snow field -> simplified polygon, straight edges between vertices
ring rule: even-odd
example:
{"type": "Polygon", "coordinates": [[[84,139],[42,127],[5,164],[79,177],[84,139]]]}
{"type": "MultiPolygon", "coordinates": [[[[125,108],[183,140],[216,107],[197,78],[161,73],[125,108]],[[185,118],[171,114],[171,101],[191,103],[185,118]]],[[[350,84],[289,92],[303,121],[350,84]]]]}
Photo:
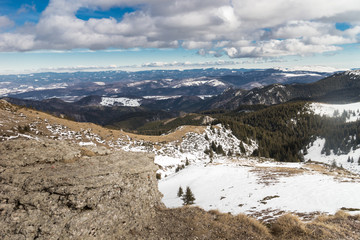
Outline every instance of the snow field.
{"type": "MultiPolygon", "coordinates": [[[[189,166],[175,174],[159,181],[159,189],[164,196],[162,200],[166,206],[171,208],[182,206],[182,200],[177,197],[177,191],[180,186],[184,189],[189,185],[196,199],[194,204],[206,210],[216,209],[222,212],[236,214],[242,213],[251,214],[262,212],[262,217],[267,216],[271,216],[281,211],[304,213],[319,212],[333,214],[343,207],[360,209],[360,187],[359,182],[340,182],[336,180],[331,176],[324,175],[317,173],[307,173],[286,177],[282,177],[268,185],[261,183],[258,175],[251,171],[256,167],[242,166],[231,164],[225,165],[189,166]]],[[[299,163],[294,167],[300,167],[299,163]]]]}
{"type": "Polygon", "coordinates": [[[313,142],[312,146],[308,146],[307,151],[308,153],[304,155],[304,157],[305,161],[309,161],[309,160],[317,162],[325,163],[326,164],[331,165],[335,162],[338,167],[342,167],[347,170],[354,173],[359,174],[360,174],[360,165],[358,164],[358,160],[360,156],[360,149],[352,150],[347,154],[337,155],[335,155],[331,149],[330,154],[331,155],[326,156],[325,154],[321,154],[321,152],[325,144],[325,139],[319,138],[318,138],[313,142]],[[348,161],[348,157],[353,158],[354,162],[353,163],[349,162],[348,161]]]}
{"type": "Polygon", "coordinates": [[[346,122],[352,122],[360,120],[360,102],[356,102],[358,103],[342,104],[332,104],[316,103],[312,103],[309,105],[309,109],[314,112],[314,114],[322,116],[332,117],[336,116],[340,117],[344,111],[350,112],[351,110],[352,114],[346,119],[346,122]]]}

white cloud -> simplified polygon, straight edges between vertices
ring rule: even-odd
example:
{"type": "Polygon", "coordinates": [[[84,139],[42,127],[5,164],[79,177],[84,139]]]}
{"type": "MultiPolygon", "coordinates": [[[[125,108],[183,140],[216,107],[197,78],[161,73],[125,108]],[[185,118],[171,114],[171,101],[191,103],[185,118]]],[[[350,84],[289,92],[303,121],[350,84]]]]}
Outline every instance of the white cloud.
{"type": "Polygon", "coordinates": [[[219,60],[217,61],[209,61],[193,63],[191,62],[151,62],[143,64],[141,67],[159,68],[163,68],[182,67],[207,67],[226,66],[230,66],[240,64],[239,62],[233,61],[229,61],[219,60]]]}
{"type": "Polygon", "coordinates": [[[26,13],[32,11],[36,11],[36,5],[33,3],[32,5],[28,4],[22,4],[20,8],[21,9],[18,9],[17,13],[20,14],[26,13]]]}
{"type": "Polygon", "coordinates": [[[12,27],[14,24],[15,23],[6,16],[0,16],[0,29],[9,28],[7,27],[12,27]]]}
{"type": "MultiPolygon", "coordinates": [[[[120,48],[176,48],[180,46],[187,49],[199,49],[199,54],[220,56],[224,53],[233,58],[260,57],[272,57],[290,55],[302,55],[340,50],[339,45],[359,42],[360,26],[360,5],[357,0],[345,0],[341,1],[329,0],[256,0],[206,0],[103,0],[52,0],[41,16],[39,22],[34,26],[20,28],[17,32],[0,34],[0,51],[59,50],[65,50],[79,48],[97,49],[120,48]],[[76,18],[76,13],[80,8],[101,9],[105,11],[113,7],[134,7],[135,11],[124,15],[120,21],[112,17],[100,19],[91,18],[87,21],[76,18]],[[335,28],[335,22],[348,22],[353,26],[345,31],[340,31],[335,28]]],[[[2,16],[0,20],[0,29],[9,26],[13,23],[6,17],[2,16]]]]}

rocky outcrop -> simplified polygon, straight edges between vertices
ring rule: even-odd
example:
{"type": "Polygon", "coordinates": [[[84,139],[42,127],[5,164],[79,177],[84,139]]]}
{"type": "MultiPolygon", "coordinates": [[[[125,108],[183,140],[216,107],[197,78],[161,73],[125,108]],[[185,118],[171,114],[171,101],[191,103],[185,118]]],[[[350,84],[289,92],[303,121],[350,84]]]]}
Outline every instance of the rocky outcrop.
{"type": "Polygon", "coordinates": [[[156,167],[153,162],[153,156],[140,153],[133,153],[118,151],[112,153],[102,150],[81,148],[66,142],[43,140],[38,141],[30,140],[13,140],[0,143],[0,239],[102,239],[127,238],[131,232],[140,232],[148,226],[155,218],[157,209],[162,206],[155,176],[156,167]]]}

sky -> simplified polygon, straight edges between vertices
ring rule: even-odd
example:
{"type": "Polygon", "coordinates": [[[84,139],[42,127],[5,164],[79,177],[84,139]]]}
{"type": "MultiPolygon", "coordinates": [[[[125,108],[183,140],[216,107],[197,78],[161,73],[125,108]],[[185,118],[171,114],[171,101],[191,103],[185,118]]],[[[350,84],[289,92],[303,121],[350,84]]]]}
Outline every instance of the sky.
{"type": "Polygon", "coordinates": [[[339,69],[360,68],[360,0],[187,0],[24,0],[0,0],[0,74],[49,71],[108,70],[178,69],[214,67],[239,68],[258,68],[308,66],[326,66],[339,69]]]}

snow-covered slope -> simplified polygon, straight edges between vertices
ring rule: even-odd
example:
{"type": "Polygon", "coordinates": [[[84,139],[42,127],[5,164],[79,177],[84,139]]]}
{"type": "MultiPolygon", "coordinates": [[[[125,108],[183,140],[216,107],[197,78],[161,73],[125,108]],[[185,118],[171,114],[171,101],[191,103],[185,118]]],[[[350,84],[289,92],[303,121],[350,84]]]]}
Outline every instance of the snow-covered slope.
{"type": "Polygon", "coordinates": [[[173,88],[187,87],[194,86],[198,86],[207,85],[215,87],[221,86],[222,87],[226,87],[226,85],[222,82],[216,79],[209,79],[203,78],[199,78],[197,79],[186,79],[181,82],[178,84],[173,86],[173,88]]]}
{"type": "Polygon", "coordinates": [[[217,209],[222,212],[228,212],[234,214],[244,213],[249,214],[266,219],[283,214],[285,211],[305,214],[309,214],[313,212],[334,213],[342,208],[356,208],[360,209],[360,187],[359,180],[343,179],[339,180],[334,177],[322,174],[312,171],[304,164],[297,163],[293,164],[279,164],[272,166],[268,165],[268,168],[260,165],[248,163],[245,165],[241,161],[237,164],[233,163],[218,165],[210,165],[206,167],[197,165],[188,167],[173,175],[159,182],[159,190],[164,194],[163,201],[167,207],[178,207],[182,206],[182,202],[181,198],[177,197],[177,192],[180,186],[184,189],[189,186],[196,199],[194,204],[206,210],[217,209]]]}
{"type": "Polygon", "coordinates": [[[348,122],[352,122],[360,120],[360,102],[356,102],[358,103],[342,104],[332,104],[316,103],[312,103],[309,105],[309,109],[315,113],[313,114],[330,117],[339,117],[343,115],[344,114],[346,114],[346,121],[348,122]]]}
{"type": "Polygon", "coordinates": [[[102,102],[101,100],[100,105],[105,106],[110,106],[117,105],[129,107],[137,107],[141,105],[141,99],[134,99],[126,98],[122,97],[118,98],[102,97],[102,102]]]}
{"type": "Polygon", "coordinates": [[[352,148],[348,154],[336,155],[331,149],[329,156],[324,153],[322,155],[322,150],[325,144],[325,139],[317,138],[313,143],[308,146],[307,152],[304,156],[305,161],[309,161],[309,160],[335,166],[342,167],[345,169],[354,173],[360,174],[360,161],[359,163],[360,155],[360,148],[353,150],[352,148]]]}

